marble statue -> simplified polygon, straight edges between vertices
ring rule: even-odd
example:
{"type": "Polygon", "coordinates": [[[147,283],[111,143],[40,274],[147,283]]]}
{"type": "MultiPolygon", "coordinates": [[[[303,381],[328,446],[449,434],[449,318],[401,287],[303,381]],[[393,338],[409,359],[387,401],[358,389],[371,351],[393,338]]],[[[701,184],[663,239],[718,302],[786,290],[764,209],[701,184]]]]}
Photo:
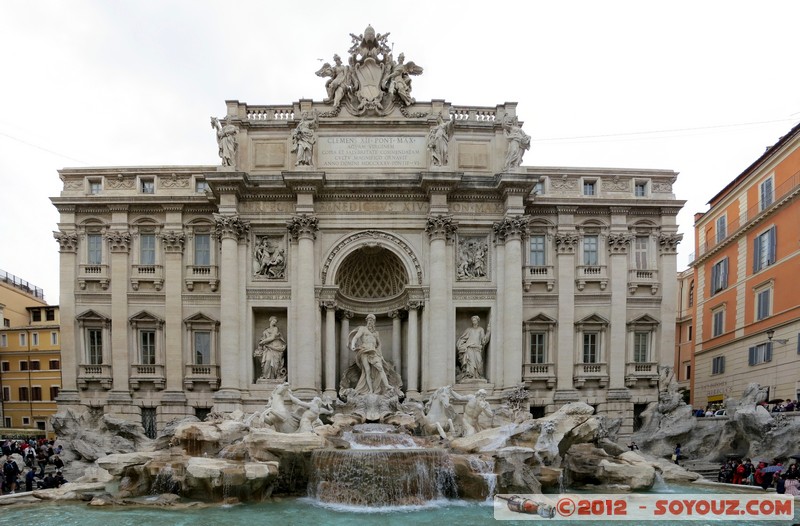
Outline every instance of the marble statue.
{"type": "Polygon", "coordinates": [[[516,116],[512,118],[506,115],[503,120],[503,127],[505,136],[509,141],[505,157],[504,170],[506,170],[520,166],[525,151],[530,149],[531,139],[522,129],[516,116]]]}
{"type": "Polygon", "coordinates": [[[490,336],[490,326],[485,330],[479,325],[480,317],[476,315],[471,317],[472,325],[464,331],[457,341],[456,345],[459,364],[459,372],[457,376],[457,380],[484,380],[483,351],[489,340],[490,336]]]}
{"type": "Polygon", "coordinates": [[[269,318],[269,326],[264,330],[253,355],[260,360],[262,370],[260,379],[276,380],[285,379],[286,375],[285,358],[287,347],[286,343],[277,325],[277,319],[274,315],[269,318]]]}
{"type": "Polygon", "coordinates": [[[231,124],[227,124],[223,127],[217,118],[212,117],[211,122],[212,126],[216,131],[217,140],[219,148],[219,155],[222,161],[222,166],[234,166],[235,158],[237,147],[236,135],[238,131],[237,127],[231,124]]]}
{"type": "Polygon", "coordinates": [[[406,63],[404,54],[400,53],[397,62],[393,64],[390,59],[390,64],[391,70],[383,81],[383,86],[392,99],[396,94],[404,106],[409,106],[415,103],[415,99],[411,97],[411,80],[410,75],[420,75],[424,69],[416,65],[413,61],[406,63]]]}
{"type": "Polygon", "coordinates": [[[313,165],[313,161],[312,157],[313,151],[313,147],[316,142],[316,129],[318,125],[317,113],[315,111],[303,111],[300,123],[297,126],[292,133],[293,146],[291,151],[297,154],[296,166],[309,166],[313,165]]]}
{"type": "Polygon", "coordinates": [[[457,269],[457,279],[462,280],[481,278],[485,278],[487,265],[488,245],[483,239],[468,238],[459,240],[458,251],[459,262],[457,269]]]}
{"type": "Polygon", "coordinates": [[[350,84],[350,75],[349,66],[343,65],[341,58],[336,54],[333,58],[334,62],[333,66],[326,62],[316,73],[317,76],[324,77],[331,77],[325,84],[328,97],[323,101],[327,103],[332,103],[335,108],[339,107],[346,92],[350,84]]]}
{"type": "Polygon", "coordinates": [[[286,263],[285,258],[285,250],[265,236],[261,238],[254,252],[254,258],[255,274],[270,279],[281,279],[285,278],[286,263]]]}
{"type": "Polygon", "coordinates": [[[292,396],[289,387],[289,383],[285,382],[275,387],[272,392],[267,406],[261,415],[261,419],[264,424],[271,426],[277,431],[284,433],[291,433],[297,430],[299,423],[286,406],[284,397],[287,393],[292,396]]]}
{"type": "Polygon", "coordinates": [[[466,402],[463,415],[463,436],[470,436],[476,434],[484,429],[479,420],[483,414],[492,418],[495,417],[490,405],[486,400],[486,391],[480,388],[475,394],[461,395],[449,388],[449,392],[452,397],[459,401],[466,402]]]}
{"type": "Polygon", "coordinates": [[[431,153],[431,161],[433,166],[445,166],[448,162],[448,143],[453,134],[454,120],[452,119],[444,120],[439,113],[436,126],[432,127],[427,138],[427,147],[431,153]]]}
{"type": "Polygon", "coordinates": [[[289,397],[294,404],[305,410],[300,413],[299,421],[299,425],[296,432],[313,432],[313,428],[323,425],[319,415],[326,414],[332,414],[333,411],[325,407],[321,397],[314,397],[311,402],[306,403],[295,397],[289,391],[289,397]]]}
{"type": "Polygon", "coordinates": [[[358,395],[373,394],[385,396],[404,396],[400,390],[402,380],[391,364],[385,361],[382,354],[382,346],[379,334],[375,327],[376,317],[372,314],[368,314],[364,324],[349,334],[350,348],[355,354],[355,361],[345,372],[340,383],[340,394],[345,393],[349,394],[348,398],[354,394],[358,395]]]}
{"type": "Polygon", "coordinates": [[[450,403],[450,399],[451,395],[449,386],[439,388],[432,394],[430,399],[425,404],[423,414],[419,417],[419,423],[423,434],[428,435],[438,433],[441,438],[448,438],[445,431],[455,432],[453,421],[455,417],[455,412],[450,403]]]}

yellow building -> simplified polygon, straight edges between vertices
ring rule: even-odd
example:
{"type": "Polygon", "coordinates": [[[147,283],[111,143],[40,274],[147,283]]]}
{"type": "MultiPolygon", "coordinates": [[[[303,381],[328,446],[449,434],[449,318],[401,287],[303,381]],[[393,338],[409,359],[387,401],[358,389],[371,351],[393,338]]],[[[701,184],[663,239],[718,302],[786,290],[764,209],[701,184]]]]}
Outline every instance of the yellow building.
{"type": "Polygon", "coordinates": [[[45,303],[43,291],[9,274],[3,273],[0,279],[0,308],[4,324],[0,331],[0,387],[2,394],[2,428],[24,428],[49,430],[49,419],[56,411],[55,399],[61,386],[60,325],[58,306],[50,306],[45,303]]]}

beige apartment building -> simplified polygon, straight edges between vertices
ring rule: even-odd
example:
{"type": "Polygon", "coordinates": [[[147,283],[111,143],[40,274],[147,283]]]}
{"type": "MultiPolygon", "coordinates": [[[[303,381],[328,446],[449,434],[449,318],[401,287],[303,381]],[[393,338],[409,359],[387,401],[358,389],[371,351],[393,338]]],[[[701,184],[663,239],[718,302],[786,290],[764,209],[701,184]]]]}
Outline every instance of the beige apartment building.
{"type": "Polygon", "coordinates": [[[150,434],[174,417],[207,412],[262,409],[275,385],[286,379],[297,396],[335,395],[352,386],[346,376],[354,361],[352,334],[372,313],[386,363],[401,377],[403,395],[418,399],[447,384],[464,393],[485,388],[493,404],[522,383],[528,388],[531,413],[546,415],[568,401],[581,400],[624,420],[623,431],[634,428],[634,415],[657,398],[660,366],[673,366],[675,345],[677,214],[683,204],[673,194],[675,171],[527,166],[521,160],[531,144],[513,102],[486,108],[412,99],[409,76],[422,73],[393,55],[368,28],[345,62],[324,65],[318,75],[332,77],[319,91],[328,98],[268,106],[227,100],[225,118],[213,119],[222,166],[180,166],[69,168],[59,171],[64,190],[52,200],[61,217],[55,235],[60,248],[63,384],[58,403],[90,406],[142,422],[150,434]]]}

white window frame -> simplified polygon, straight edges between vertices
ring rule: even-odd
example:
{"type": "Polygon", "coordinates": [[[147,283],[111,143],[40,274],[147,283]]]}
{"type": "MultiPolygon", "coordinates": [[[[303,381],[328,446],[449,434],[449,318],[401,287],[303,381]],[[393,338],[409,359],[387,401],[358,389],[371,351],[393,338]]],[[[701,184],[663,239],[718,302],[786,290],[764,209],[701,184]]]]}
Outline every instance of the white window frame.
{"type": "Polygon", "coordinates": [[[548,364],[548,331],[542,330],[534,330],[529,332],[529,363],[536,364],[548,364]],[[541,356],[538,361],[534,359],[535,357],[534,352],[534,345],[536,345],[536,353],[541,356]],[[534,340],[542,340],[539,342],[534,340]]]}
{"type": "Polygon", "coordinates": [[[5,334],[0,334],[0,347],[4,348],[8,346],[8,342],[7,335],[5,334]]]}
{"type": "Polygon", "coordinates": [[[592,233],[584,235],[581,240],[581,261],[584,266],[597,266],[601,265],[600,248],[600,235],[592,233]],[[587,240],[591,239],[594,239],[594,251],[587,251],[587,240]],[[588,255],[594,253],[594,262],[589,261],[588,255]]]}
{"type": "Polygon", "coordinates": [[[718,244],[724,240],[727,236],[727,214],[723,214],[717,218],[715,222],[716,234],[716,243],[718,244]]]}
{"type": "Polygon", "coordinates": [[[648,363],[652,361],[652,331],[633,331],[633,363],[648,363]],[[639,348],[640,344],[644,344],[644,349],[639,348]]]}
{"type": "Polygon", "coordinates": [[[205,329],[192,330],[192,364],[197,365],[213,365],[212,352],[212,348],[213,334],[211,330],[205,329]],[[207,336],[208,340],[207,342],[208,348],[202,350],[203,354],[198,349],[198,337],[202,335],[207,336]],[[198,356],[203,356],[203,361],[198,360],[198,356]]]}
{"type": "Polygon", "coordinates": [[[86,344],[85,351],[85,364],[90,365],[103,365],[105,361],[104,352],[106,344],[105,330],[101,327],[97,326],[90,326],[85,328],[85,340],[86,344]],[[94,341],[96,335],[99,335],[99,347],[97,341],[94,341]]]}
{"type": "Polygon", "coordinates": [[[725,373],[725,355],[720,355],[722,356],[717,356],[712,358],[712,370],[711,375],[717,375],[725,373]]]}
{"type": "Polygon", "coordinates": [[[34,347],[38,347],[39,345],[39,333],[37,332],[32,332],[31,335],[31,346],[34,347]]]}
{"type": "Polygon", "coordinates": [[[50,334],[51,338],[50,338],[52,347],[53,346],[57,346],[58,344],[58,337],[59,333],[56,331],[52,331],[50,334]]]}
{"type": "Polygon", "coordinates": [[[86,261],[88,265],[102,265],[104,260],[103,234],[99,232],[87,232],[86,237],[86,261]]]}
{"type": "Polygon", "coordinates": [[[548,265],[547,234],[537,232],[529,235],[529,265],[539,267],[548,265]],[[541,254],[541,262],[534,262],[534,239],[538,240],[541,239],[541,251],[537,250],[535,254],[541,254]]]}
{"type": "Polygon", "coordinates": [[[634,197],[650,197],[650,184],[649,180],[634,180],[634,197]],[[640,194],[639,189],[643,190],[640,194]]]}
{"type": "Polygon", "coordinates": [[[712,267],[711,278],[711,295],[713,295],[728,288],[729,260],[727,256],[716,262],[712,267]]]}
{"type": "Polygon", "coordinates": [[[87,178],[87,186],[86,193],[89,195],[97,195],[103,192],[103,178],[87,178]]]}
{"type": "Polygon", "coordinates": [[[711,310],[712,324],[712,338],[720,336],[725,333],[725,309],[724,305],[719,307],[711,310]],[[719,315],[719,327],[718,325],[717,318],[719,315]]]}
{"type": "Polygon", "coordinates": [[[138,364],[143,365],[155,365],[157,362],[157,331],[151,328],[149,329],[140,329],[138,332],[139,353],[138,360],[138,364]]]}
{"type": "Polygon", "coordinates": [[[764,342],[748,348],[748,366],[755,366],[764,363],[772,362],[772,342],[764,342]]]}
{"type": "Polygon", "coordinates": [[[770,175],[759,184],[759,210],[763,211],[774,203],[775,199],[775,188],[773,175],[770,175]]]}
{"type": "Polygon", "coordinates": [[[138,186],[140,194],[150,195],[154,195],[156,192],[156,176],[139,176],[138,179],[138,186]],[[147,191],[148,185],[152,185],[152,191],[147,191]]]}
{"type": "Polygon", "coordinates": [[[19,336],[19,345],[22,349],[27,347],[27,333],[23,332],[20,332],[18,336],[19,336]]]}
{"type": "Polygon", "coordinates": [[[652,270],[651,255],[651,237],[646,235],[638,235],[633,237],[633,259],[634,267],[638,270],[652,270]]]}
{"type": "Polygon", "coordinates": [[[196,178],[194,182],[195,193],[204,194],[211,189],[207,181],[203,179],[196,178]]]}
{"type": "Polygon", "coordinates": [[[760,321],[773,315],[773,283],[770,282],[754,289],[755,300],[754,303],[754,321],[760,321]]]}
{"type": "Polygon", "coordinates": [[[581,191],[583,196],[588,197],[597,197],[599,194],[599,179],[587,178],[583,178],[581,182],[581,191]],[[587,186],[590,185],[592,193],[587,193],[587,186]]]}
{"type": "Polygon", "coordinates": [[[753,246],[753,273],[756,273],[771,265],[775,264],[777,257],[777,235],[776,226],[773,225],[758,234],[754,239],[753,246]]]}
{"type": "Polygon", "coordinates": [[[213,266],[212,250],[213,242],[211,232],[198,232],[193,235],[192,252],[192,260],[194,266],[213,266]],[[203,263],[198,263],[198,239],[201,235],[204,239],[208,237],[207,254],[207,261],[203,263]]]}
{"type": "Polygon", "coordinates": [[[581,340],[581,363],[588,364],[593,364],[602,363],[601,358],[601,352],[602,332],[599,330],[588,330],[586,331],[582,331],[581,340]],[[587,344],[590,346],[594,345],[594,349],[589,349],[587,355],[587,344]],[[593,358],[587,362],[587,357],[593,358]],[[591,355],[592,351],[595,355],[591,355]]]}

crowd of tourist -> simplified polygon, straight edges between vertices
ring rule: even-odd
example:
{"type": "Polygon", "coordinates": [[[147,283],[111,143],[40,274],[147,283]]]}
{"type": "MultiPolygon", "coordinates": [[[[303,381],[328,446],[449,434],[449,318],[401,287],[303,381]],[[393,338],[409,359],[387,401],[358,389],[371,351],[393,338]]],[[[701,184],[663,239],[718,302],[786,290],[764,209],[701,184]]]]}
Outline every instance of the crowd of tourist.
{"type": "Polygon", "coordinates": [[[5,460],[0,471],[0,495],[7,494],[13,494],[19,491],[30,491],[38,489],[56,488],[67,482],[63,475],[64,462],[61,456],[62,449],[61,445],[56,446],[52,440],[40,439],[15,440],[7,439],[0,443],[5,460]],[[18,455],[22,460],[23,466],[22,468],[14,457],[18,455]],[[53,470],[47,471],[47,466],[53,466],[53,470]]]}
{"type": "Polygon", "coordinates": [[[793,463],[786,465],[776,459],[771,462],[758,460],[756,465],[748,458],[743,459],[731,459],[721,465],[718,475],[718,482],[745,485],[756,485],[765,489],[775,487],[777,493],[784,493],[794,495],[800,495],[800,470],[797,463],[793,463]]]}
{"type": "MultiPolygon", "coordinates": [[[[787,399],[785,400],[779,400],[771,401],[771,406],[765,402],[760,403],[768,412],[775,413],[791,412],[800,411],[800,401],[787,399]]],[[[721,405],[709,405],[705,410],[701,408],[693,410],[693,415],[696,417],[703,417],[726,416],[726,412],[721,405]]]]}

